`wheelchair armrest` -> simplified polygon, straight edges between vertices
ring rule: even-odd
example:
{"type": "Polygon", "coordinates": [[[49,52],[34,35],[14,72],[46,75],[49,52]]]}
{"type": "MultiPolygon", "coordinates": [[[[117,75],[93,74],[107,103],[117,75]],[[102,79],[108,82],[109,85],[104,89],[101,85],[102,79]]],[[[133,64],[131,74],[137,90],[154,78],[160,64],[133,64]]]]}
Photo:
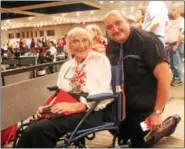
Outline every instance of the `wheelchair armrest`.
{"type": "Polygon", "coordinates": [[[112,93],[102,93],[100,94],[90,95],[86,97],[87,101],[99,101],[103,100],[117,97],[118,96],[112,93]]]}
{"type": "Polygon", "coordinates": [[[80,96],[87,97],[89,93],[85,92],[78,93],[68,92],[68,93],[80,96]]]}
{"type": "Polygon", "coordinates": [[[46,88],[50,91],[57,91],[59,89],[57,85],[52,85],[54,86],[49,86],[46,88]]]}

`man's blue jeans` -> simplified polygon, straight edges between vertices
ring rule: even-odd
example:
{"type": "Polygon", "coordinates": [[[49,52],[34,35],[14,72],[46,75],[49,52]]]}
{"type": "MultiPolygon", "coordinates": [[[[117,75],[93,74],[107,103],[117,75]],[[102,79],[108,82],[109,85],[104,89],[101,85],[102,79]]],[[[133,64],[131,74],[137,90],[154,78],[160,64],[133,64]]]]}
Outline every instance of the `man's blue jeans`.
{"type": "Polygon", "coordinates": [[[172,70],[173,76],[173,80],[182,81],[182,65],[181,54],[182,52],[181,53],[182,49],[180,48],[183,48],[183,45],[179,45],[179,46],[176,51],[175,53],[173,50],[174,45],[170,45],[169,47],[169,51],[170,65],[172,70]]]}
{"type": "Polygon", "coordinates": [[[180,48],[181,59],[183,62],[184,54],[184,43],[182,43],[181,45],[180,43],[179,50],[180,48]]]}

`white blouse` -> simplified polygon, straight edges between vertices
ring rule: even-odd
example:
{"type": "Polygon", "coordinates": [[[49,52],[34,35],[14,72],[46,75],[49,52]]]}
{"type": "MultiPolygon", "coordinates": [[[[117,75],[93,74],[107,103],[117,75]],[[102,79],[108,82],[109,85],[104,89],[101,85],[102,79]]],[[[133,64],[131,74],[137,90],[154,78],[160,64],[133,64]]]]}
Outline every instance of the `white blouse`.
{"type": "MultiPolygon", "coordinates": [[[[61,68],[59,74],[57,82],[57,86],[67,92],[77,92],[77,93],[82,91],[84,92],[88,92],[90,96],[91,95],[103,93],[112,93],[111,84],[111,67],[110,63],[108,59],[105,55],[92,51],[90,51],[87,57],[81,64],[77,65],[75,58],[72,59],[64,63],[61,68]]],[[[111,103],[114,99],[106,99],[108,100],[104,100],[99,104],[95,110],[97,111],[97,110],[105,108],[107,104],[111,103]]],[[[90,108],[94,102],[87,102],[85,98],[81,96],[80,101],[85,104],[86,104],[88,108],[90,108]]]]}

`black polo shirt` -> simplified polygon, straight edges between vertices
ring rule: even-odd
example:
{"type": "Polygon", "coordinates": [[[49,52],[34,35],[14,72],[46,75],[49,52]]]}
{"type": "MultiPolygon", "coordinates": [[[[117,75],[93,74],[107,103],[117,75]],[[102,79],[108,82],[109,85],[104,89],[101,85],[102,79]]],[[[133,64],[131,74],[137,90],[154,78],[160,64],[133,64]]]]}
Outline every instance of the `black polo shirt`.
{"type": "MultiPolygon", "coordinates": [[[[125,59],[123,63],[124,73],[124,88],[126,99],[126,105],[128,109],[138,112],[152,112],[156,101],[157,91],[157,81],[153,74],[154,69],[157,64],[163,61],[165,61],[168,63],[167,57],[165,53],[164,47],[162,43],[157,37],[157,36],[152,33],[147,32],[142,30],[134,29],[136,28],[131,28],[131,33],[129,37],[125,43],[123,45],[123,53],[124,57],[128,56],[129,55],[136,55],[140,57],[140,60],[136,59],[130,58],[125,59]]],[[[118,48],[119,47],[114,44],[114,53],[113,50],[108,50],[107,55],[109,58],[112,64],[115,64],[115,62],[118,58],[118,48]]]]}

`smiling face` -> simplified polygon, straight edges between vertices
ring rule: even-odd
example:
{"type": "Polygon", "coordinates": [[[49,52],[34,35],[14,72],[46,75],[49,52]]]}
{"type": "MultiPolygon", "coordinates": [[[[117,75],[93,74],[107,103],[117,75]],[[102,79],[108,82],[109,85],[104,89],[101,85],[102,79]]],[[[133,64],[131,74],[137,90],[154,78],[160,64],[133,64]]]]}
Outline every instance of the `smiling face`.
{"type": "Polygon", "coordinates": [[[130,27],[128,21],[119,14],[119,13],[113,11],[109,13],[108,13],[105,18],[104,20],[104,24],[108,34],[111,39],[121,44],[125,42],[128,38],[130,34],[130,27]]]}
{"type": "Polygon", "coordinates": [[[90,39],[90,37],[88,35],[87,31],[83,30],[85,29],[79,29],[81,30],[76,30],[76,32],[73,31],[73,32],[68,39],[68,46],[70,50],[75,56],[75,57],[82,58],[83,58],[83,59],[87,57],[90,50],[92,46],[90,39]]]}

